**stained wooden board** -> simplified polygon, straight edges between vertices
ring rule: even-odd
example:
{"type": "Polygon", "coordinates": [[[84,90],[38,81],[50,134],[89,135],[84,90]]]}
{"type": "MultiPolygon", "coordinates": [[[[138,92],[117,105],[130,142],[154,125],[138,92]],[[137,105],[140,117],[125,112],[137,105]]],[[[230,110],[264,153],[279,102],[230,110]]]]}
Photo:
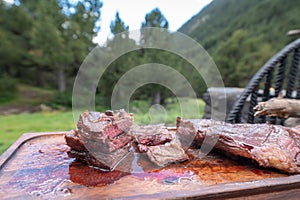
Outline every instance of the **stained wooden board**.
{"type": "Polygon", "coordinates": [[[38,197],[44,199],[66,198],[77,199],[139,199],[198,198],[209,199],[228,198],[239,199],[245,197],[252,199],[262,198],[267,199],[286,198],[297,199],[300,194],[300,175],[288,175],[272,170],[261,168],[246,160],[233,160],[217,154],[208,155],[202,159],[197,159],[197,151],[190,152],[195,158],[183,163],[170,165],[164,168],[158,168],[150,163],[144,155],[131,155],[113,172],[106,172],[87,166],[68,157],[67,152],[69,148],[66,144],[64,138],[65,132],[55,132],[53,133],[35,133],[25,134],[10,147],[0,158],[0,197],[7,199],[22,199],[38,197]]]}

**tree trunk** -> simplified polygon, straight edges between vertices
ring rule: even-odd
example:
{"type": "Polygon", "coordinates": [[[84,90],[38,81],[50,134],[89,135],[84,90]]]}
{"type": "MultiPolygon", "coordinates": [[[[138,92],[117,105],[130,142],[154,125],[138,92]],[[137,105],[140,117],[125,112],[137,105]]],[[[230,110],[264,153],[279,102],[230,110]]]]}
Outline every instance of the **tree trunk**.
{"type": "Polygon", "coordinates": [[[254,107],[255,115],[273,116],[282,118],[295,117],[300,117],[300,100],[290,99],[285,99],[281,97],[276,97],[278,98],[273,98],[265,102],[259,102],[257,106],[254,107]]]}
{"type": "Polygon", "coordinates": [[[165,97],[166,96],[162,95],[161,94],[160,105],[165,105],[165,97]]]}
{"type": "Polygon", "coordinates": [[[160,104],[161,100],[161,95],[159,91],[155,91],[152,96],[152,100],[151,104],[153,105],[158,104],[160,104]]]}
{"type": "Polygon", "coordinates": [[[60,92],[64,92],[66,89],[66,83],[65,74],[63,69],[58,69],[58,91],[60,92]]]}
{"type": "Polygon", "coordinates": [[[36,70],[36,85],[39,87],[44,87],[45,83],[43,75],[44,73],[43,69],[41,67],[37,67],[36,70]]]}

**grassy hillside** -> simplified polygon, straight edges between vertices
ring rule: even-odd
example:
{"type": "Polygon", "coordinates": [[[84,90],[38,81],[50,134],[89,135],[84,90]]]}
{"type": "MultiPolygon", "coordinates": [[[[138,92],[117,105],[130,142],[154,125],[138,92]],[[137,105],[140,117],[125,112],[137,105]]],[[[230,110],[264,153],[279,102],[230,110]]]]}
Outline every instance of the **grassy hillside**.
{"type": "Polygon", "coordinates": [[[243,86],[259,68],[265,62],[276,52],[295,38],[288,37],[286,34],[288,30],[300,28],[300,20],[299,16],[300,8],[300,0],[290,0],[286,1],[280,0],[215,0],[180,28],[179,31],[184,33],[195,39],[206,48],[206,49],[214,59],[222,74],[225,79],[226,86],[243,86]],[[235,71],[239,71],[238,75],[232,75],[235,71]],[[247,74],[243,74],[243,71],[247,71],[247,74]],[[255,53],[257,55],[248,56],[255,53]]]}

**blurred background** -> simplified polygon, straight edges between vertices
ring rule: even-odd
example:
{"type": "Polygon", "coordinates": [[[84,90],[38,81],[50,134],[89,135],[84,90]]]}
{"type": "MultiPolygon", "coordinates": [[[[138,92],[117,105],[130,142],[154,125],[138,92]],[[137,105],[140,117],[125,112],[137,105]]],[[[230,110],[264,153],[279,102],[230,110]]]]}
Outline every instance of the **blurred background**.
{"type": "MultiPolygon", "coordinates": [[[[8,1],[0,0],[0,127],[0,154],[10,146],[22,133],[29,132],[54,131],[67,130],[75,128],[72,113],[72,88],[78,70],[84,59],[93,48],[100,44],[103,48],[114,47],[114,39],[118,33],[144,27],[159,27],[168,29],[171,34],[176,31],[186,34],[201,44],[213,58],[221,74],[226,87],[238,87],[243,88],[258,69],[279,50],[296,38],[287,36],[288,30],[300,28],[300,0],[206,0],[184,1],[182,5],[167,0],[157,1],[150,1],[149,5],[142,1],[111,1],[106,4],[107,0],[26,0],[8,1]]],[[[113,88],[121,76],[137,64],[149,63],[153,60],[170,65],[187,77],[197,94],[198,99],[192,99],[187,96],[185,101],[187,105],[197,102],[200,108],[200,115],[203,114],[204,104],[201,97],[207,88],[201,76],[197,74],[188,62],[169,52],[141,49],[122,56],[114,61],[105,72],[96,93],[96,109],[102,111],[110,108],[110,99],[113,88]]],[[[164,87],[150,84],[139,88],[133,95],[130,104],[130,110],[140,122],[145,123],[149,122],[149,106],[156,104],[162,104],[168,112],[167,121],[172,126],[180,112],[177,100],[170,91],[164,87]]],[[[139,45],[136,41],[131,40],[133,47],[139,45]]]]}

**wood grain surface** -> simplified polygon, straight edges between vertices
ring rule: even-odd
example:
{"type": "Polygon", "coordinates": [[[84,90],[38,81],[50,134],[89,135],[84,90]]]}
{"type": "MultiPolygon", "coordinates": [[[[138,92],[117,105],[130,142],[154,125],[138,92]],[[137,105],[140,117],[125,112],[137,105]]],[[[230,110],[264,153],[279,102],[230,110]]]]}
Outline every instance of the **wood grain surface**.
{"type": "Polygon", "coordinates": [[[198,160],[196,151],[190,152],[195,158],[181,164],[173,164],[163,168],[159,168],[151,164],[144,155],[130,154],[114,172],[106,172],[87,166],[67,156],[69,148],[66,144],[64,138],[65,132],[53,132],[51,133],[33,133],[25,134],[10,147],[0,158],[0,199],[30,199],[34,198],[47,199],[159,199],[221,199],[225,198],[240,199],[298,199],[300,192],[300,175],[287,175],[274,170],[261,168],[246,160],[233,160],[215,153],[198,160]]]}

